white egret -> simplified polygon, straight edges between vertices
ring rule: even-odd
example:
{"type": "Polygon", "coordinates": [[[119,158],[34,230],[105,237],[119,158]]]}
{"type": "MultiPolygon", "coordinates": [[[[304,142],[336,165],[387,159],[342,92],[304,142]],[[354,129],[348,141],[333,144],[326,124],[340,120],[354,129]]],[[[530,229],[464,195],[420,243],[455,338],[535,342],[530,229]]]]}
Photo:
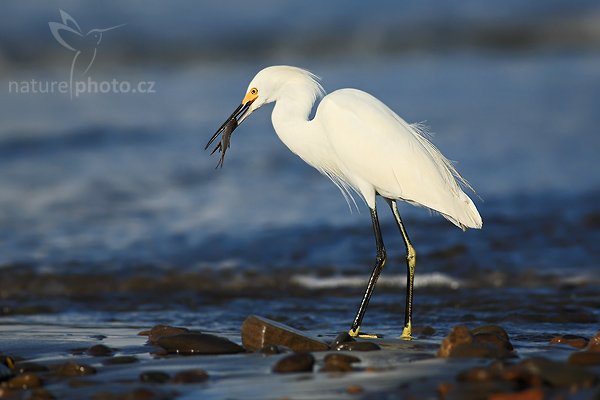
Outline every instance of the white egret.
{"type": "Polygon", "coordinates": [[[419,125],[407,123],[378,99],[362,91],[354,89],[340,89],[323,97],[312,120],[308,118],[316,101],[325,94],[316,76],[306,70],[289,66],[272,66],[259,71],[249,85],[241,104],[211,138],[206,148],[222,133],[222,138],[213,151],[221,151],[220,166],[228,146],[230,135],[250,114],[265,104],[275,102],[272,114],[272,123],[279,138],[292,152],[333,181],[348,200],[353,190],[362,197],[370,209],[376,245],[375,265],[357,313],[349,331],[350,336],[369,336],[360,333],[360,327],[374,287],[386,260],[386,252],[382,238],[376,207],[376,195],[383,197],[390,207],[406,246],[407,280],[405,317],[402,337],[410,339],[412,326],[413,285],[416,263],[416,254],[402,221],[395,201],[400,200],[435,211],[463,230],[482,227],[482,219],[472,200],[464,193],[462,187],[470,187],[446,157],[426,138],[419,125]]]}

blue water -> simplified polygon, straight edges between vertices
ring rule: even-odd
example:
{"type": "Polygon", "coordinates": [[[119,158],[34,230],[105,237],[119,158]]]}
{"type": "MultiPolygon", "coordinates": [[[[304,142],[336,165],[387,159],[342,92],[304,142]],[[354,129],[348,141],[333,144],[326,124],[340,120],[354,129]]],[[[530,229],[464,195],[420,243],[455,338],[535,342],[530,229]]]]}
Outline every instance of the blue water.
{"type": "MultiPolygon", "coordinates": [[[[35,8],[20,2],[5,2],[1,16],[0,167],[0,264],[53,271],[85,272],[91,269],[124,272],[142,264],[162,271],[220,267],[255,269],[266,273],[274,267],[343,273],[363,271],[374,253],[367,207],[351,212],[336,187],[287,151],[271,130],[269,106],[257,113],[236,132],[223,169],[215,170],[216,159],[202,149],[207,140],[238,103],[248,82],[259,69],[269,64],[296,64],[317,73],[328,91],[351,86],[373,93],[410,122],[425,122],[435,134],[434,141],[477,190],[476,202],[485,222],[483,231],[460,232],[437,215],[406,205],[401,210],[428,273],[441,272],[459,281],[531,270],[541,279],[548,273],[561,278],[565,265],[575,277],[594,276],[600,259],[597,248],[600,187],[596,152],[600,145],[600,51],[593,27],[599,16],[597,3],[583,0],[575,2],[466,2],[402,4],[390,1],[376,7],[358,2],[352,7],[328,2],[316,13],[308,6],[266,1],[265,7],[249,8],[245,3],[206,5],[183,3],[112,3],[101,7],[75,2],[47,3],[35,8]],[[9,82],[67,80],[72,54],[54,40],[46,23],[60,20],[59,7],[74,16],[84,31],[126,22],[125,26],[106,33],[89,76],[98,81],[155,81],[155,94],[86,94],[72,99],[63,93],[21,94],[8,92],[9,82]],[[435,254],[459,247],[455,263],[435,254]]],[[[390,255],[401,265],[403,247],[389,214],[380,212],[390,255]]]]}

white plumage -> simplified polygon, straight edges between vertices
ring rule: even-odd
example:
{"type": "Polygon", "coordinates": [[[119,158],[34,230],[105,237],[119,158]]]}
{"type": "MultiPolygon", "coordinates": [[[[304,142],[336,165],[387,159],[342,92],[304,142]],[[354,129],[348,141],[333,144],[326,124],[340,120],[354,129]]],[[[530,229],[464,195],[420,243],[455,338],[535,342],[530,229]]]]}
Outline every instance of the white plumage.
{"type": "Polygon", "coordinates": [[[358,193],[370,208],[377,247],[376,265],[350,334],[356,336],[372,291],[386,258],[376,210],[376,194],[388,200],[405,242],[407,250],[408,277],[407,304],[403,337],[411,337],[412,285],[416,260],[416,254],[402,223],[395,201],[400,200],[436,211],[461,229],[482,227],[482,219],[472,200],[463,192],[463,187],[470,188],[451,163],[428,139],[419,124],[410,125],[379,100],[367,93],[356,89],[340,89],[322,98],[313,119],[308,119],[315,103],[325,93],[315,75],[303,69],[287,66],[273,66],[261,70],[252,80],[242,103],[211,139],[207,147],[223,132],[222,143],[215,148],[223,153],[227,150],[230,133],[254,111],[267,103],[275,102],[272,117],[273,126],[280,139],[291,151],[332,180],[342,191],[348,202],[352,197],[352,191],[358,193]]]}

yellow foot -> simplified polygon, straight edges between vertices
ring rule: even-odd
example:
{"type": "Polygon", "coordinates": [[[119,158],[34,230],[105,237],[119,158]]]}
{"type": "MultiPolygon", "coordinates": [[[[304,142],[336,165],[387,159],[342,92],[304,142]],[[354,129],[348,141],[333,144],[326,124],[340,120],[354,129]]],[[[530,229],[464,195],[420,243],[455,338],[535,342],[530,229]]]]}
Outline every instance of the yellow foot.
{"type": "Polygon", "coordinates": [[[381,338],[382,336],[377,334],[363,333],[359,333],[360,328],[359,326],[356,330],[350,329],[348,333],[351,337],[355,338],[359,338],[372,339],[381,338]]]}
{"type": "Polygon", "coordinates": [[[410,324],[404,327],[401,337],[400,338],[400,339],[405,340],[411,340],[413,339],[411,335],[412,331],[412,328],[410,324]]]}

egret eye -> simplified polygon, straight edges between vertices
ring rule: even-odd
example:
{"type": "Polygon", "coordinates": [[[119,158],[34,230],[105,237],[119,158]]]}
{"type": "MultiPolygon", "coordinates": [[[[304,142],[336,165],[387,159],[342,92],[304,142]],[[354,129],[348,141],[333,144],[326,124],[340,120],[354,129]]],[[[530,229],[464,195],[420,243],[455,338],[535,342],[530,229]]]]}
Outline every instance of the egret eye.
{"type": "Polygon", "coordinates": [[[258,93],[258,89],[254,88],[253,87],[250,91],[251,94],[253,95],[257,95],[258,93]]]}

